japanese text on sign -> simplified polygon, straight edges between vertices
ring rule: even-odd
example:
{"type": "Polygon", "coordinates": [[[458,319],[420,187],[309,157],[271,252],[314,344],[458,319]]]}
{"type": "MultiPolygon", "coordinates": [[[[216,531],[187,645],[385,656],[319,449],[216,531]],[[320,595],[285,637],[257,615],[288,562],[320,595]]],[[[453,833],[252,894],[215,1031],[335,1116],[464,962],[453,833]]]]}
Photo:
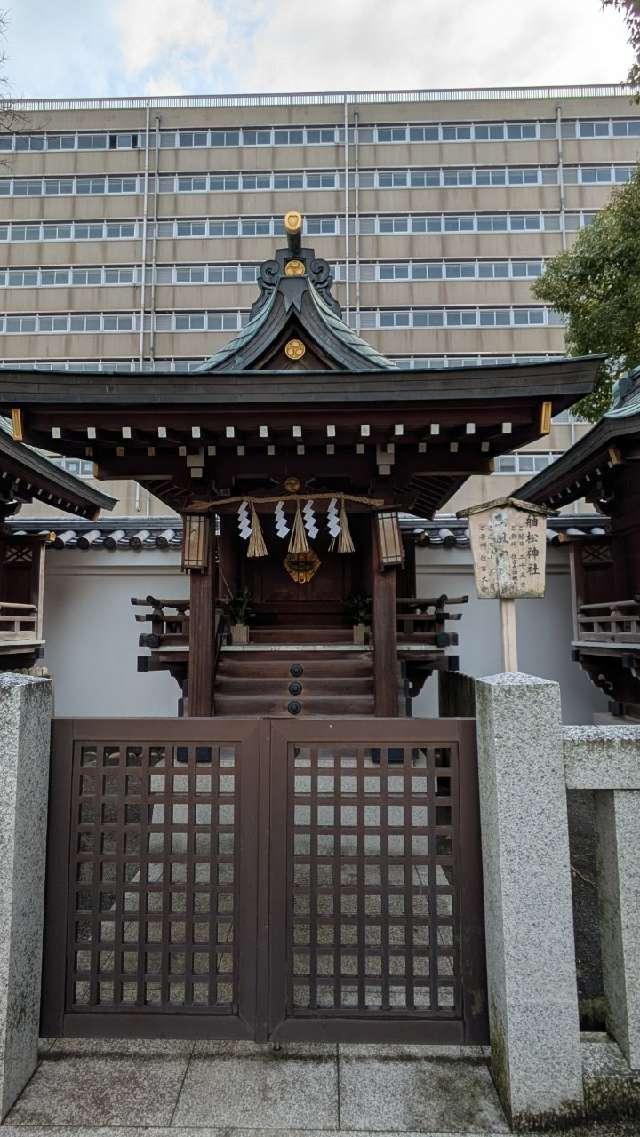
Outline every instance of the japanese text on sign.
{"type": "Polygon", "coordinates": [[[470,514],[469,523],[477,590],[480,598],[492,598],[511,599],[540,597],[544,595],[546,551],[546,521],[544,516],[506,506],[470,514]]]}

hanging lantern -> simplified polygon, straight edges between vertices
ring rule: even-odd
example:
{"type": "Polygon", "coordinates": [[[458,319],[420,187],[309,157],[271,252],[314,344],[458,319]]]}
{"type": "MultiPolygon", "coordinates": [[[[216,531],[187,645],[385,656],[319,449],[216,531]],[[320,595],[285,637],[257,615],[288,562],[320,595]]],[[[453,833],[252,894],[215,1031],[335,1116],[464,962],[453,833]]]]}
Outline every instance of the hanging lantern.
{"type": "Polygon", "coordinates": [[[181,566],[183,571],[205,571],[209,565],[209,553],[211,542],[211,517],[207,514],[185,514],[183,518],[183,529],[181,566]]]}
{"type": "Polygon", "coordinates": [[[285,558],[284,562],[284,566],[293,581],[298,584],[304,584],[309,583],[319,569],[321,562],[314,550],[309,548],[298,552],[289,552],[285,558]]]}
{"type": "Polygon", "coordinates": [[[399,526],[397,511],[379,511],[376,516],[377,520],[377,529],[378,547],[380,564],[382,568],[399,567],[404,564],[404,548],[399,526]]]}

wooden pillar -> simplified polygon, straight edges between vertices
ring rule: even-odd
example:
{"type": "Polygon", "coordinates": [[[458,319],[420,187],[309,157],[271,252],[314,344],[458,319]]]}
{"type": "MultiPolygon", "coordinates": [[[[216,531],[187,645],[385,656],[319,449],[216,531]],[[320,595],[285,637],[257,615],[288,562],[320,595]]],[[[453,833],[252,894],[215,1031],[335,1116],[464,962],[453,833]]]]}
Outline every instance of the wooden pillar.
{"type": "Polygon", "coordinates": [[[372,519],[371,539],[372,559],[372,587],[373,605],[372,622],[374,661],[374,689],[375,715],[379,717],[396,717],[398,713],[397,636],[396,623],[396,569],[392,567],[383,570],[380,563],[377,533],[377,521],[375,515],[372,519]]]}
{"type": "Polygon", "coordinates": [[[572,541],[569,545],[569,556],[571,579],[572,631],[573,640],[580,639],[579,614],[580,606],[586,602],[585,597],[585,576],[582,558],[582,549],[580,541],[572,541]]]}
{"type": "Polygon", "coordinates": [[[215,656],[215,613],[217,586],[217,570],[215,562],[215,541],[212,525],[208,556],[208,567],[203,570],[191,570],[190,575],[190,604],[188,672],[188,717],[210,717],[213,713],[213,691],[215,656]]]}

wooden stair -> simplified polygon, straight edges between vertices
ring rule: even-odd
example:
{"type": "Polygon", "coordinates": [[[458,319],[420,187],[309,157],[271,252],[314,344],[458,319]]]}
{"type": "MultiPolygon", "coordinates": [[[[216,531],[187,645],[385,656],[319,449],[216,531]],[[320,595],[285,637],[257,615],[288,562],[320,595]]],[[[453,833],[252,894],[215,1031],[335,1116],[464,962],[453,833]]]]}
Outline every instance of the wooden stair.
{"type": "Polygon", "coordinates": [[[371,651],[345,650],[323,645],[324,651],[315,651],[305,643],[299,645],[283,646],[271,652],[266,644],[259,651],[248,648],[222,650],[214,688],[214,715],[219,716],[248,717],[259,716],[365,716],[374,714],[373,657],[371,651]]]}

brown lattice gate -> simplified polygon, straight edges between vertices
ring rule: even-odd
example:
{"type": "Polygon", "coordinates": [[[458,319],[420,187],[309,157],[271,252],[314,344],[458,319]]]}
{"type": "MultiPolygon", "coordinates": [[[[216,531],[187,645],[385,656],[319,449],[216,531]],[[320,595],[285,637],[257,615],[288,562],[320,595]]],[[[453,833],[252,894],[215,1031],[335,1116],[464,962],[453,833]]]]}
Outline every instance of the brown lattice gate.
{"type": "Polygon", "coordinates": [[[471,720],[367,719],[328,720],[60,720],[55,723],[50,816],[42,1030],[48,1035],[74,1035],[467,1042],[486,1039],[481,885],[474,733],[471,720]]]}

